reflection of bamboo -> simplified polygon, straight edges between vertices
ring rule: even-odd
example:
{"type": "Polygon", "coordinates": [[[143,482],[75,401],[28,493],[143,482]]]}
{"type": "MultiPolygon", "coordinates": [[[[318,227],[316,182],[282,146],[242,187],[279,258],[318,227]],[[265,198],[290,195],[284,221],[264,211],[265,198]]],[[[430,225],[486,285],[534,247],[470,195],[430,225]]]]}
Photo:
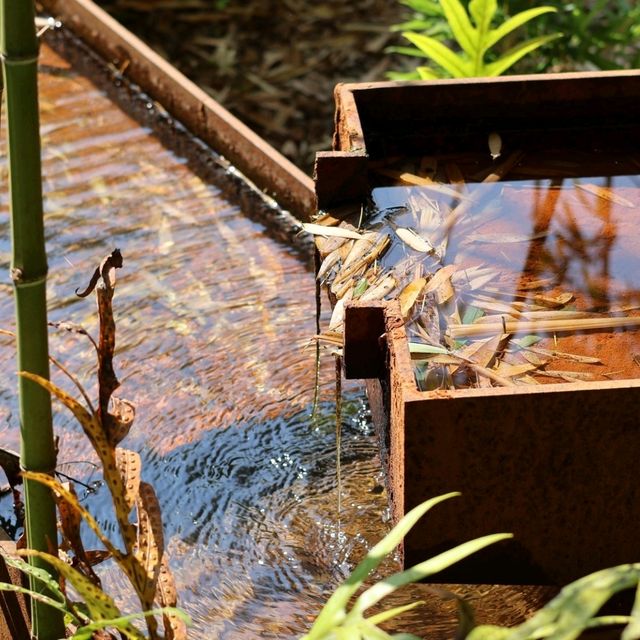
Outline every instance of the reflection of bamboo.
{"type": "MultiPolygon", "coordinates": [[[[470,196],[455,208],[451,212],[444,222],[445,233],[448,234],[453,226],[473,207],[474,207],[481,196],[483,192],[478,190],[470,196]]],[[[492,183],[497,182],[503,178],[524,155],[523,151],[515,151],[502,163],[496,167],[490,174],[483,179],[482,183],[492,183]]]]}
{"type": "Polygon", "coordinates": [[[462,337],[470,337],[495,334],[499,332],[516,333],[534,333],[538,332],[547,333],[582,331],[598,329],[607,329],[619,327],[625,327],[640,326],[640,316],[633,317],[609,317],[578,319],[530,321],[506,320],[500,323],[451,325],[448,330],[449,335],[455,339],[462,337]]]}

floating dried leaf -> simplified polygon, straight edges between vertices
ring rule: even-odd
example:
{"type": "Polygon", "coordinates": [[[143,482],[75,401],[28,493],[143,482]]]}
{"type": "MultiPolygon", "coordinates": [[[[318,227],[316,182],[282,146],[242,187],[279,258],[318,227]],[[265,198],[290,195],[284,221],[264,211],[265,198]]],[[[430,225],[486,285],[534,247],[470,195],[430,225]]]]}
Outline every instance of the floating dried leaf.
{"type": "Polygon", "coordinates": [[[394,227],[394,230],[397,236],[409,247],[415,251],[428,254],[434,252],[434,248],[429,241],[422,237],[412,229],[404,227],[394,227]]]}
{"type": "Polygon", "coordinates": [[[378,283],[368,289],[360,298],[361,301],[374,300],[382,299],[395,289],[397,283],[394,277],[390,275],[387,275],[378,283]]]}
{"type": "Polygon", "coordinates": [[[569,353],[555,350],[546,349],[539,347],[528,346],[526,349],[537,354],[583,363],[588,364],[602,364],[602,362],[599,358],[595,357],[569,353]]]}
{"type": "Polygon", "coordinates": [[[378,232],[367,232],[362,235],[362,237],[353,244],[349,253],[343,262],[343,268],[346,268],[364,256],[371,249],[381,236],[378,232]]]}
{"type": "Polygon", "coordinates": [[[363,236],[358,232],[341,226],[337,227],[330,227],[322,225],[310,223],[302,223],[302,228],[304,231],[313,235],[318,235],[326,237],[337,237],[349,239],[359,239],[363,236]]]}
{"type": "Polygon", "coordinates": [[[549,234],[545,231],[540,233],[530,234],[502,233],[487,234],[489,233],[474,233],[470,234],[464,239],[464,243],[473,242],[496,244],[504,244],[529,242],[544,238],[549,234]]]}
{"type": "Polygon", "coordinates": [[[456,265],[447,265],[447,266],[440,268],[430,279],[425,287],[423,292],[425,295],[435,291],[444,283],[451,278],[456,271],[456,265]]]}
{"type": "Polygon", "coordinates": [[[576,187],[592,194],[604,200],[629,208],[634,208],[635,204],[616,193],[610,188],[600,186],[589,183],[581,183],[576,181],[574,183],[576,187]]]}
{"type": "Polygon", "coordinates": [[[402,316],[406,318],[420,295],[426,283],[426,278],[418,277],[405,286],[398,297],[400,303],[402,316]]]}

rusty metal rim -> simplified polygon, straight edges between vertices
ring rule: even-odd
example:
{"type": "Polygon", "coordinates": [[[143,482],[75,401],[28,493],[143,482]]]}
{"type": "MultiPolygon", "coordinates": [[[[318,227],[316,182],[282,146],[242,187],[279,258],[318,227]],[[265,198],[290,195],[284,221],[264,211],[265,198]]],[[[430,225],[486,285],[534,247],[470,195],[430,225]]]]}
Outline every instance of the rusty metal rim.
{"type": "MultiPolygon", "coordinates": [[[[345,83],[337,85],[335,91],[336,113],[336,127],[334,137],[334,151],[356,152],[363,155],[367,154],[366,142],[367,132],[362,120],[363,100],[375,103],[385,100],[419,94],[425,105],[429,105],[429,98],[435,96],[455,101],[461,99],[470,92],[496,88],[500,98],[504,98],[508,92],[515,92],[515,104],[534,95],[538,98],[543,95],[553,102],[557,100],[559,91],[567,91],[568,86],[573,94],[579,86],[582,93],[597,95],[601,88],[614,95],[624,87],[617,82],[623,79],[640,80],[640,69],[633,70],[580,72],[519,75],[479,78],[444,79],[430,81],[413,81],[399,82],[391,81],[360,83],[345,83]]],[[[632,94],[637,97],[639,83],[634,83],[632,94]]],[[[585,95],[574,95],[576,99],[585,99],[585,95]]]]}
{"type": "Polygon", "coordinates": [[[316,210],[313,180],[248,127],[120,24],[90,0],[40,0],[39,5],[60,20],[105,59],[121,71],[124,76],[134,82],[198,137],[224,156],[262,190],[299,218],[306,219],[316,210]]]}

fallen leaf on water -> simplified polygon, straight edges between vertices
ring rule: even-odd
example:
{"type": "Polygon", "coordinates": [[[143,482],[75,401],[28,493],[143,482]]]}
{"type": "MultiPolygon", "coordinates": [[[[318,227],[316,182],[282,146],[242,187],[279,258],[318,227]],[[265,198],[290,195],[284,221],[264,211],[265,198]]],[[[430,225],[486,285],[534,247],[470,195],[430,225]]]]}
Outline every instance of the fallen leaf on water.
{"type": "Polygon", "coordinates": [[[363,238],[361,233],[342,227],[329,227],[322,225],[310,223],[302,223],[302,229],[306,232],[314,235],[318,235],[327,237],[331,236],[336,237],[358,239],[363,238]]]}
{"type": "Polygon", "coordinates": [[[425,294],[435,291],[444,283],[449,280],[456,270],[456,265],[448,265],[438,270],[432,277],[427,284],[424,289],[425,294]]]}
{"type": "Polygon", "coordinates": [[[366,232],[353,244],[349,253],[343,263],[343,267],[346,268],[366,254],[373,246],[378,239],[379,235],[377,232],[366,232]]]}
{"type": "Polygon", "coordinates": [[[531,234],[499,233],[491,234],[476,233],[470,234],[465,238],[465,243],[470,242],[476,242],[496,244],[522,243],[545,238],[548,234],[548,232],[544,231],[539,233],[531,234]]]}
{"type": "Polygon", "coordinates": [[[602,364],[602,361],[598,357],[587,356],[546,349],[539,347],[527,346],[526,349],[537,354],[569,360],[581,363],[592,364],[602,364]]]}
{"type": "Polygon", "coordinates": [[[584,183],[574,182],[575,186],[578,188],[588,192],[604,200],[606,200],[625,207],[631,208],[635,207],[634,203],[615,193],[611,188],[603,187],[589,183],[584,183]]]}
{"type": "Polygon", "coordinates": [[[422,237],[413,230],[405,227],[395,227],[394,230],[396,234],[407,246],[416,251],[423,253],[430,253],[434,252],[434,247],[426,239],[422,237]]]}
{"type": "Polygon", "coordinates": [[[415,279],[405,286],[398,297],[400,303],[402,316],[405,317],[408,315],[426,284],[426,278],[420,277],[415,279]]]}
{"type": "Polygon", "coordinates": [[[394,277],[389,275],[384,278],[380,283],[369,288],[360,298],[361,301],[382,299],[392,291],[396,286],[396,281],[394,277]]]}

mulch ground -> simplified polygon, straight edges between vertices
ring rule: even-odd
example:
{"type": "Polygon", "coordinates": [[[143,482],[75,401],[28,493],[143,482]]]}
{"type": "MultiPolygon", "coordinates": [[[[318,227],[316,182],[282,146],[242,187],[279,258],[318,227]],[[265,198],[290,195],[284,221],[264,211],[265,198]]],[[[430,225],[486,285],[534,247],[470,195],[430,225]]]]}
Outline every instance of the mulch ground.
{"type": "Polygon", "coordinates": [[[339,82],[384,80],[386,71],[405,67],[409,62],[383,52],[386,47],[400,41],[401,37],[389,31],[389,26],[407,18],[408,10],[394,0],[329,0],[323,1],[297,0],[103,0],[101,5],[231,111],[304,170],[311,173],[315,151],[330,149],[333,126],[333,87],[339,82]]]}

